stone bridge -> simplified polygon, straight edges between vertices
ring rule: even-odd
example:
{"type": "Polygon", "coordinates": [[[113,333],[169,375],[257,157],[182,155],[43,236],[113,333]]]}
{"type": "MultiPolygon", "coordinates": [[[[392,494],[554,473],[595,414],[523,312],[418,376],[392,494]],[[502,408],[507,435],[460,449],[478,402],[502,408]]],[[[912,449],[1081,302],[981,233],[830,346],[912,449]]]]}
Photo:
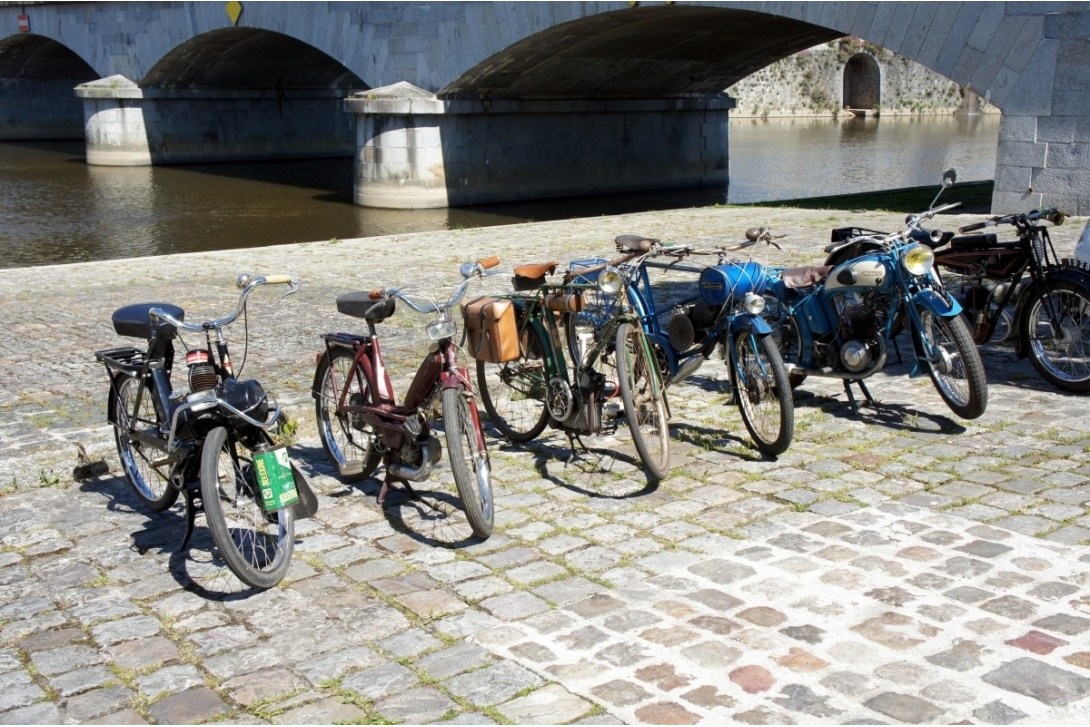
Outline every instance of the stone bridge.
{"type": "Polygon", "coordinates": [[[136,165],[354,154],[356,203],[387,207],[438,207],[541,197],[700,186],[726,186],[729,180],[727,117],[733,102],[721,91],[771,62],[847,34],[874,42],[973,89],[1002,110],[993,210],[1018,211],[1047,203],[1085,216],[1090,210],[1090,2],[712,2],[706,3],[622,2],[287,2],[51,3],[0,3],[0,139],[84,137],[89,164],[136,165]]]}

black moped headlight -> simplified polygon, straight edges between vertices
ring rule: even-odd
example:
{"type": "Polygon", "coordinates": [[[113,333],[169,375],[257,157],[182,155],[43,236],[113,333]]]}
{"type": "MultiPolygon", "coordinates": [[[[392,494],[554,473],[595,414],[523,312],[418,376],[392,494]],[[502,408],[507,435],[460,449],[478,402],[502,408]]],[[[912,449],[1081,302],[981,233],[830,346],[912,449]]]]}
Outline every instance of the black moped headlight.
{"type": "Polygon", "coordinates": [[[255,380],[240,381],[233,379],[227,379],[221,386],[220,396],[222,400],[235,409],[258,421],[264,421],[268,414],[268,400],[267,395],[262,386],[255,380]]]}

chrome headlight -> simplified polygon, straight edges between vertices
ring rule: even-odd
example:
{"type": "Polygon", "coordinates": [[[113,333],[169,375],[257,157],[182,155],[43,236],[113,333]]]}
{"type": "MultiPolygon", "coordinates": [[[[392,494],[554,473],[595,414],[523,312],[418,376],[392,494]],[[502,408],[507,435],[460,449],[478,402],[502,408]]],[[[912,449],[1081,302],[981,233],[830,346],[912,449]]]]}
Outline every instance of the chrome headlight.
{"type": "Polygon", "coordinates": [[[904,267],[910,274],[918,276],[926,275],[931,271],[934,261],[934,253],[930,247],[920,244],[915,244],[910,246],[903,252],[902,263],[904,267]]]}
{"type": "Polygon", "coordinates": [[[443,318],[439,320],[429,323],[426,327],[426,334],[429,339],[433,341],[438,341],[443,339],[452,338],[456,332],[456,324],[451,318],[443,318]]]}
{"type": "Polygon", "coordinates": [[[617,295],[623,286],[624,280],[622,274],[616,267],[608,266],[599,273],[597,280],[597,284],[600,291],[608,295],[617,295]]]}
{"type": "Polygon", "coordinates": [[[754,315],[759,315],[764,311],[766,304],[763,297],[750,292],[746,294],[743,300],[742,305],[743,310],[748,313],[754,315]]]}

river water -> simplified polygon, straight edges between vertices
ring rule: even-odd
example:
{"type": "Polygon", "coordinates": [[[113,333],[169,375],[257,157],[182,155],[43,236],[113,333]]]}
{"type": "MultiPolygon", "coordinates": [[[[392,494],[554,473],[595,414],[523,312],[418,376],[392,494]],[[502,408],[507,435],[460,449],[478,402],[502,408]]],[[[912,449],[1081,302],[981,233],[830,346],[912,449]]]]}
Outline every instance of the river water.
{"type": "Polygon", "coordinates": [[[716,204],[768,201],[936,184],[944,167],[955,166],[962,182],[993,178],[999,116],[977,116],[835,120],[775,119],[766,121],[745,119],[730,121],[730,189],[618,195],[495,205],[465,209],[405,211],[365,209],[352,204],[352,159],[124,168],[85,165],[82,142],[0,143],[0,240],[4,240],[1,268],[360,237],[716,204]]]}

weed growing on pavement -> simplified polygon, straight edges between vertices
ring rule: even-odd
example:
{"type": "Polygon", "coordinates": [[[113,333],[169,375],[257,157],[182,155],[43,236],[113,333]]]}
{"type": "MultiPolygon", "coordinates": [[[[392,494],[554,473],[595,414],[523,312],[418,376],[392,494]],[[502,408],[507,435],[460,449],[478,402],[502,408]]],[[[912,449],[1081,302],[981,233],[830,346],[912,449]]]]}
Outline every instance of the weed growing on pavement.
{"type": "Polygon", "coordinates": [[[60,476],[55,474],[51,469],[48,473],[43,469],[39,471],[39,479],[38,486],[42,488],[57,487],[60,483],[60,476]]]}

